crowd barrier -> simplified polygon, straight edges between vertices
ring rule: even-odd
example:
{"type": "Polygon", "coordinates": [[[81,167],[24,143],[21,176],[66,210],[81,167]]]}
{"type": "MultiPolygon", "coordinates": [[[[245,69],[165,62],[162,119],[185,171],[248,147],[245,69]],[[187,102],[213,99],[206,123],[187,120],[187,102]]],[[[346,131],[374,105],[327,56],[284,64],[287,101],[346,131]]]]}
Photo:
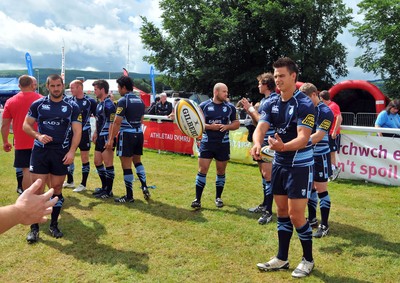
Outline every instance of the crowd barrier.
{"type": "MultiPolygon", "coordinates": [[[[356,131],[361,132],[361,134],[342,134],[340,151],[337,155],[338,166],[342,169],[339,178],[357,180],[395,186],[400,186],[400,138],[382,137],[375,136],[377,132],[382,132],[400,135],[400,129],[387,129],[370,127],[350,126],[341,126],[341,130],[356,131]]],[[[197,156],[198,152],[198,141],[197,141],[182,134],[175,123],[166,116],[145,115],[145,119],[143,127],[144,133],[144,147],[150,149],[186,154],[197,156]]],[[[247,164],[255,164],[249,152],[253,144],[247,141],[248,131],[244,125],[244,121],[241,119],[241,127],[235,131],[230,131],[231,149],[231,161],[247,164]]],[[[92,127],[94,130],[95,121],[92,117],[91,121],[92,127]]],[[[0,119],[2,115],[2,109],[0,109],[0,119]]]]}

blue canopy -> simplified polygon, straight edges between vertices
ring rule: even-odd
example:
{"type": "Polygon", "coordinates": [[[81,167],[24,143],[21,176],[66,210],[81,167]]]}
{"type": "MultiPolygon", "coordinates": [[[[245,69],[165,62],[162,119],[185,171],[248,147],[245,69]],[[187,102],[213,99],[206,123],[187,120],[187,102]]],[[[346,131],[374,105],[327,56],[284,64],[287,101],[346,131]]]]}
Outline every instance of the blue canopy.
{"type": "Polygon", "coordinates": [[[12,96],[16,94],[20,91],[19,87],[18,78],[0,78],[0,95],[3,96],[12,96]]]}

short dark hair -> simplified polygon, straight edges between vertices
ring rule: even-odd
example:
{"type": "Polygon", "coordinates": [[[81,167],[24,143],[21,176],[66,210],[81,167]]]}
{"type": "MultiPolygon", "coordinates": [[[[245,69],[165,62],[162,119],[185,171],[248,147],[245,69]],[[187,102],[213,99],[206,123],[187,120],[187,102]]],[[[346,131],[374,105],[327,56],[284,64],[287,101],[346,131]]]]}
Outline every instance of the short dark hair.
{"type": "Polygon", "coordinates": [[[23,75],[19,77],[19,85],[24,88],[28,87],[29,86],[33,83],[33,79],[28,75],[23,75]]]}
{"type": "Polygon", "coordinates": [[[48,87],[50,80],[60,80],[62,84],[64,84],[63,80],[61,76],[57,74],[52,74],[48,76],[46,82],[46,84],[48,87]]]}
{"type": "Polygon", "coordinates": [[[104,89],[106,94],[108,94],[109,90],[109,85],[107,81],[105,80],[99,79],[101,80],[97,80],[92,83],[92,86],[96,86],[100,89],[104,89]]]}
{"type": "Polygon", "coordinates": [[[133,91],[133,87],[134,85],[133,80],[129,77],[125,76],[121,76],[121,77],[117,79],[117,83],[121,88],[124,87],[129,91],[133,91]]]}
{"type": "Polygon", "coordinates": [[[273,68],[277,68],[286,67],[288,70],[290,74],[295,73],[296,73],[296,82],[299,73],[299,69],[297,65],[291,58],[287,57],[284,57],[280,58],[273,63],[273,68]]]}
{"type": "Polygon", "coordinates": [[[276,86],[273,74],[269,72],[268,73],[264,73],[258,76],[257,75],[257,80],[263,84],[263,85],[267,85],[267,88],[271,91],[275,91],[276,87],[276,86]]]}
{"type": "Polygon", "coordinates": [[[330,95],[329,91],[325,90],[322,90],[319,94],[319,95],[322,99],[328,101],[332,99],[330,99],[330,95]]]}

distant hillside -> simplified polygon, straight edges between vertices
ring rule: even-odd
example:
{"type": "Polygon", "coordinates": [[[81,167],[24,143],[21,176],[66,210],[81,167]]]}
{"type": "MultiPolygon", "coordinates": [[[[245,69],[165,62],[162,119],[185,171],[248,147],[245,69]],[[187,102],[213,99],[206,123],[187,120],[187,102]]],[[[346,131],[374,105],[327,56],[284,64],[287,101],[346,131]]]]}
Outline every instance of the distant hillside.
{"type": "MultiPolygon", "coordinates": [[[[115,79],[119,78],[122,74],[122,70],[119,72],[99,72],[76,70],[67,70],[65,71],[66,75],[66,82],[67,84],[78,77],[83,77],[86,79],[115,79]]],[[[47,76],[51,74],[61,74],[61,69],[42,68],[38,68],[34,70],[34,75],[37,79],[39,76],[40,84],[45,83],[47,76]]],[[[0,77],[18,77],[24,74],[28,74],[26,69],[24,70],[0,70],[0,77]]],[[[150,74],[130,73],[129,76],[134,79],[143,79],[150,82],[150,74]]]]}

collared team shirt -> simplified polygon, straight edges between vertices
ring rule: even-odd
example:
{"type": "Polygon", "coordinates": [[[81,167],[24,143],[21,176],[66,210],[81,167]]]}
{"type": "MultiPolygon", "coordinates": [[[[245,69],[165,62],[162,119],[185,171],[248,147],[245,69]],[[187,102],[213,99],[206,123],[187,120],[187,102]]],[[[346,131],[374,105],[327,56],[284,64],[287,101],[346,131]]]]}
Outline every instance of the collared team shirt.
{"type": "Polygon", "coordinates": [[[59,102],[55,102],[51,101],[50,96],[46,96],[32,103],[27,115],[35,119],[38,125],[38,130],[40,134],[44,134],[52,137],[53,139],[51,142],[44,144],[37,140],[35,140],[34,145],[36,146],[48,148],[61,149],[69,148],[71,141],[71,136],[70,132],[72,123],[82,123],[82,118],[80,112],[79,106],[74,102],[72,100],[65,97],[59,102]]]}
{"type": "Polygon", "coordinates": [[[329,107],[322,102],[319,102],[317,106],[315,107],[316,113],[315,126],[314,124],[313,134],[317,131],[324,131],[325,133],[324,137],[319,142],[314,145],[314,156],[330,153],[329,140],[329,132],[331,128],[334,117],[333,113],[329,107]]]}
{"type": "MultiPolygon", "coordinates": [[[[306,127],[312,130],[315,122],[315,108],[311,100],[303,93],[298,90],[296,90],[293,96],[288,101],[282,102],[281,95],[269,100],[260,118],[260,123],[268,123],[275,127],[275,132],[279,134],[284,143],[288,142],[297,137],[297,127],[306,127]]],[[[294,151],[275,152],[274,164],[282,166],[301,167],[310,166],[314,164],[313,149],[310,139],[305,148],[294,151]]]]}
{"type": "Polygon", "coordinates": [[[121,125],[120,132],[127,132],[142,133],[142,118],[145,113],[145,106],[141,98],[131,92],[129,92],[119,99],[117,105],[116,115],[123,118],[121,125]]]}
{"type": "MultiPolygon", "coordinates": [[[[238,119],[236,109],[234,105],[228,102],[224,102],[220,104],[217,104],[212,101],[212,98],[201,103],[199,106],[202,110],[204,114],[206,124],[212,124],[214,123],[227,125],[238,119]]],[[[229,143],[229,131],[222,132],[218,131],[207,130],[203,133],[201,142],[210,142],[229,143]]]]}

